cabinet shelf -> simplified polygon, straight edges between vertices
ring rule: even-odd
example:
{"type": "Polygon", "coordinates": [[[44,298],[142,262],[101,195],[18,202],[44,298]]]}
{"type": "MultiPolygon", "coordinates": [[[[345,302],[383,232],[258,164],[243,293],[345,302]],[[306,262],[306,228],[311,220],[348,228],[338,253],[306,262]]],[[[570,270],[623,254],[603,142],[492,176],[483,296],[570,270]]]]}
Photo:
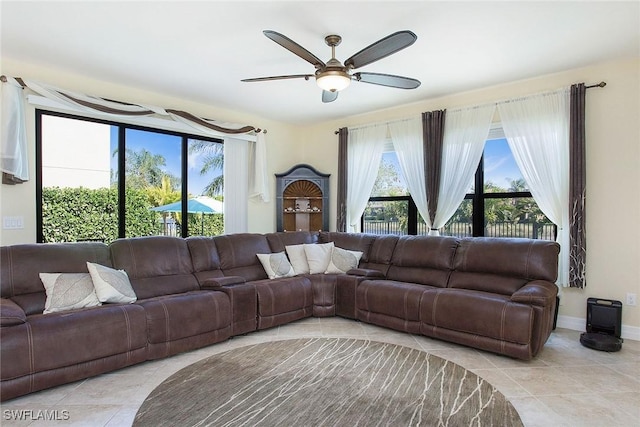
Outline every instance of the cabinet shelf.
{"type": "Polygon", "coordinates": [[[301,196],[283,196],[282,198],[285,200],[295,200],[299,199],[310,200],[322,200],[323,198],[324,197],[319,197],[301,196]]]}

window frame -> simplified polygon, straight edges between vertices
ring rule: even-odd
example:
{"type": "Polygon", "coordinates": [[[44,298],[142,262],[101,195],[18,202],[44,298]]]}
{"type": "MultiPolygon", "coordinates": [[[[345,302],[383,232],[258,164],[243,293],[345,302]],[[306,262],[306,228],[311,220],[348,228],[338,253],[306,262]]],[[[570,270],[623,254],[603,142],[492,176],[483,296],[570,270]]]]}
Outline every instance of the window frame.
{"type": "MultiPolygon", "coordinates": [[[[490,199],[505,199],[528,198],[533,198],[531,191],[505,192],[484,192],[484,149],[482,155],[474,176],[474,193],[466,193],[464,200],[472,200],[472,237],[484,237],[485,223],[485,200],[490,199]],[[476,215],[476,212],[480,212],[482,215],[476,215]]],[[[554,241],[557,237],[557,226],[554,225],[554,241]]],[[[488,138],[487,141],[499,138],[488,138]]]]}
{"type": "MultiPolygon", "coordinates": [[[[504,132],[500,123],[493,123],[485,141],[485,146],[474,176],[474,192],[465,194],[464,200],[472,200],[472,210],[471,233],[472,237],[485,237],[485,200],[490,199],[504,199],[533,198],[531,191],[503,192],[484,192],[484,151],[486,147],[486,142],[493,140],[505,138],[504,132]]],[[[369,197],[368,202],[381,201],[408,201],[407,235],[418,235],[418,229],[419,215],[415,204],[410,194],[405,196],[383,196],[369,197]]],[[[360,220],[361,230],[364,230],[365,217],[364,212],[360,220]]],[[[557,237],[557,226],[554,224],[554,241],[557,237]]]]}
{"type": "MultiPolygon", "coordinates": [[[[118,128],[118,180],[117,184],[118,194],[118,238],[126,238],[126,204],[121,202],[125,200],[126,178],[125,170],[126,164],[126,130],[130,129],[181,137],[181,184],[182,218],[188,218],[187,202],[188,198],[188,146],[189,140],[201,140],[224,144],[224,139],[200,135],[109,120],[37,108],[35,108],[35,129],[36,143],[35,151],[36,157],[35,161],[36,167],[35,179],[36,187],[36,243],[43,243],[44,239],[42,199],[43,192],[42,147],[42,139],[43,135],[42,116],[50,116],[114,126],[118,128]]],[[[181,237],[185,238],[189,236],[188,221],[184,220],[181,229],[181,237]]]]}
{"type": "MultiPolygon", "coordinates": [[[[404,196],[378,196],[369,198],[368,202],[377,201],[389,202],[398,201],[405,201],[408,203],[407,216],[407,235],[417,235],[417,228],[419,214],[415,203],[410,195],[404,196]]],[[[364,230],[365,218],[364,212],[361,217],[360,224],[360,229],[364,230]]]]}

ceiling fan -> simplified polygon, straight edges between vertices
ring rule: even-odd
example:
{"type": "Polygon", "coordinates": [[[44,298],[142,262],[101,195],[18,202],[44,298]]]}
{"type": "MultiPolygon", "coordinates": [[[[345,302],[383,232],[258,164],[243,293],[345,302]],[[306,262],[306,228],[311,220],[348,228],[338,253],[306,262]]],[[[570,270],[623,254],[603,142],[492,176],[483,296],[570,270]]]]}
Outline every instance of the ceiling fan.
{"type": "Polygon", "coordinates": [[[396,75],[362,72],[351,73],[351,71],[372,63],[399,51],[411,45],[417,40],[417,36],[411,31],[398,31],[366,47],[350,57],[341,64],[335,57],[335,47],[339,45],[342,39],[339,35],[329,35],[325,37],[325,43],[332,48],[332,57],[328,62],[324,62],[307,50],[289,38],[277,32],[270,30],[266,30],[262,32],[270,39],[313,65],[316,70],[314,74],[303,74],[253,78],[240,80],[244,82],[253,82],[302,78],[306,80],[315,77],[317,85],[323,89],[322,101],[326,103],[337,100],[338,92],[349,86],[351,80],[384,86],[405,89],[415,89],[422,83],[415,79],[396,75]]]}

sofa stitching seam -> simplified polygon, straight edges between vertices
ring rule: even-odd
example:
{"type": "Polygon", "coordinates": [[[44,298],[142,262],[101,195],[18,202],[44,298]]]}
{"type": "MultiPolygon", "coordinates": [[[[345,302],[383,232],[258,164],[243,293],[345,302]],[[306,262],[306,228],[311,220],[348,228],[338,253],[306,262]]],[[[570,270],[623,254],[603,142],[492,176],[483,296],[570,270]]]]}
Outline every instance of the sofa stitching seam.
{"type": "Polygon", "coordinates": [[[34,383],[35,365],[33,343],[33,338],[31,325],[27,322],[27,330],[29,346],[29,357],[30,369],[29,388],[30,392],[34,390],[34,383]]]}

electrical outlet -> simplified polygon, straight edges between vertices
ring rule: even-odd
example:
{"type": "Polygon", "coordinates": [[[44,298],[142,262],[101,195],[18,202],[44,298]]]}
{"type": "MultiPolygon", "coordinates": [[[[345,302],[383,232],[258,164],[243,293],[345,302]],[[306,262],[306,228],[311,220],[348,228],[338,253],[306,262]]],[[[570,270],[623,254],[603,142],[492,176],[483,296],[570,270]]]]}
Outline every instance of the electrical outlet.
{"type": "Polygon", "coordinates": [[[637,295],[634,293],[627,293],[626,296],[626,305],[631,306],[636,306],[637,304],[637,295]]]}

